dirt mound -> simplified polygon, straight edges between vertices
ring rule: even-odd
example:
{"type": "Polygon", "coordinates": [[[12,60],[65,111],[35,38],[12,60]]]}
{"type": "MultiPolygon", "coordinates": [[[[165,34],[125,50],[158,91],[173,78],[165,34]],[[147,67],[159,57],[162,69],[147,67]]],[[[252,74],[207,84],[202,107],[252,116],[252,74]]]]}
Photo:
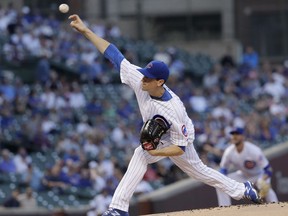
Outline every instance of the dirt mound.
{"type": "Polygon", "coordinates": [[[278,202],[280,203],[275,203],[256,205],[237,205],[226,207],[220,207],[205,209],[199,209],[187,211],[175,212],[164,213],[158,214],[153,214],[149,216],[197,216],[232,216],[230,215],[237,216],[288,216],[288,202],[278,202]]]}

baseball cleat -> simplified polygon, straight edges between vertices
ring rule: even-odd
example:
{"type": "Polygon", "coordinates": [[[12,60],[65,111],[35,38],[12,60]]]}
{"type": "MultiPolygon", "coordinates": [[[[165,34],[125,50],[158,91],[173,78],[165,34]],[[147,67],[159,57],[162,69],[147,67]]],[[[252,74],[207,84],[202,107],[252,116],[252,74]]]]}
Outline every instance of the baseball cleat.
{"type": "Polygon", "coordinates": [[[105,212],[104,212],[102,216],[129,216],[128,212],[123,211],[118,209],[110,208],[105,212]]]}
{"type": "Polygon", "coordinates": [[[262,203],[262,199],[261,198],[258,194],[257,190],[255,189],[251,183],[251,182],[248,181],[244,183],[245,187],[246,191],[245,189],[244,196],[245,198],[252,201],[253,202],[257,204],[261,204],[262,203]]]}

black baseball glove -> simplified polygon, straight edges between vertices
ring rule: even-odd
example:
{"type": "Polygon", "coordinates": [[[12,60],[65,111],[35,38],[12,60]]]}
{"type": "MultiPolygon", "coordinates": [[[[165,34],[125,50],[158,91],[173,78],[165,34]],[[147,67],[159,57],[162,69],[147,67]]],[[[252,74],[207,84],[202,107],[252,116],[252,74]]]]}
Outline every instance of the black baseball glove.
{"type": "Polygon", "coordinates": [[[158,145],[163,134],[165,134],[169,128],[169,126],[167,123],[166,119],[164,119],[164,120],[158,117],[156,118],[150,119],[147,121],[146,121],[141,130],[140,135],[140,141],[141,145],[144,150],[151,150],[156,149],[158,145]]]}

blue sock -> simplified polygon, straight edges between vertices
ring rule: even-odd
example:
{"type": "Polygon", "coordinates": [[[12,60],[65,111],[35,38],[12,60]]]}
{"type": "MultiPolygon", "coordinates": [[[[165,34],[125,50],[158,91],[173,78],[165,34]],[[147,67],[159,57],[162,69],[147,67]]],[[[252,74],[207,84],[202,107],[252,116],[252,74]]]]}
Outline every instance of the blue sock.
{"type": "Polygon", "coordinates": [[[114,210],[118,211],[121,215],[125,216],[123,215],[127,215],[128,216],[129,215],[128,212],[117,209],[114,210]]]}

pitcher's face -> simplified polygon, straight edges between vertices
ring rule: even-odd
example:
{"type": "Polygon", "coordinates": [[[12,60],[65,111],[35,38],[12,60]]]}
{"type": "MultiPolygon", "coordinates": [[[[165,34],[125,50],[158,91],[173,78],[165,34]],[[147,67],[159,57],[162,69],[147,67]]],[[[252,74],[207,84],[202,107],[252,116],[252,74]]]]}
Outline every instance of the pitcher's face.
{"type": "Polygon", "coordinates": [[[150,91],[162,85],[164,80],[149,78],[144,76],[141,81],[142,81],[142,90],[145,91],[150,91]]]}

